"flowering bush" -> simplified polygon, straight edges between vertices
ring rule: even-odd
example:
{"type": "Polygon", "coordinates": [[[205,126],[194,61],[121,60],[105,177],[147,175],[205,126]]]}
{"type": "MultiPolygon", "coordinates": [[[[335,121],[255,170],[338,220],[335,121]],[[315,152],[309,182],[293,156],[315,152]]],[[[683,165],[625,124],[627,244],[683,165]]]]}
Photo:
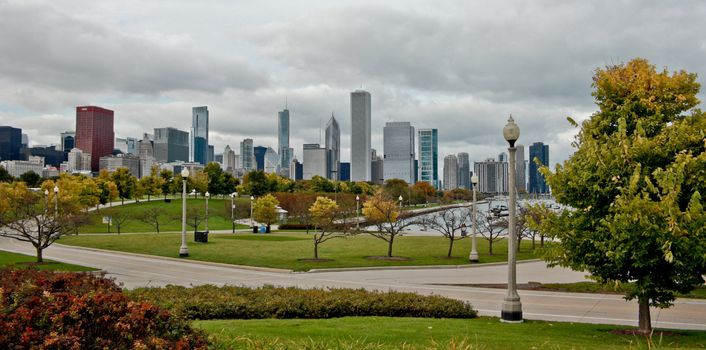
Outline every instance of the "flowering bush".
{"type": "Polygon", "coordinates": [[[160,288],[142,288],[127,292],[130,297],[135,300],[151,302],[167,309],[178,315],[191,319],[248,319],[271,318],[329,318],[349,316],[427,317],[434,318],[472,318],[478,315],[469,303],[440,296],[424,296],[412,293],[396,292],[373,292],[360,289],[307,289],[266,286],[259,288],[252,288],[228,286],[220,287],[210,285],[189,287],[171,286],[160,288]]]}
{"type": "Polygon", "coordinates": [[[152,304],[145,302],[135,302],[128,299],[114,282],[101,276],[72,273],[57,273],[48,271],[4,269],[0,271],[0,348],[7,349],[179,349],[205,349],[207,344],[203,336],[191,329],[187,322],[152,304]]]}

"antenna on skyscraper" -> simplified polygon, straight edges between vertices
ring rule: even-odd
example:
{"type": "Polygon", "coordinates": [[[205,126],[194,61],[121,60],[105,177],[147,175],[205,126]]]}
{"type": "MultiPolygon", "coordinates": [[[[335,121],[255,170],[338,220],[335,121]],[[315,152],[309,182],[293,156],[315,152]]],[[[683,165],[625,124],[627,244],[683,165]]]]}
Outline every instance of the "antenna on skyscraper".
{"type": "Polygon", "coordinates": [[[285,96],[285,111],[288,107],[288,105],[287,96],[285,96]]]}

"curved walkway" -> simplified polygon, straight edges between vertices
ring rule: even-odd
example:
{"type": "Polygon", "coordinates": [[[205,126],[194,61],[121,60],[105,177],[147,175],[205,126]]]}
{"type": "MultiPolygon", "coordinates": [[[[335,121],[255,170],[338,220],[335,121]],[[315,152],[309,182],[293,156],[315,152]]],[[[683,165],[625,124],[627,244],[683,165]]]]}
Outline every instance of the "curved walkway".
{"type": "MultiPolygon", "coordinates": [[[[340,287],[379,290],[393,290],[442,295],[470,302],[482,315],[499,316],[505,290],[448,286],[452,284],[492,283],[506,283],[507,265],[481,265],[465,268],[374,269],[358,271],[333,271],[310,273],[294,273],[283,271],[265,271],[227,265],[85,249],[55,244],[45,251],[45,258],[103,269],[111,277],[128,288],[173,284],[189,286],[201,284],[259,286],[267,284],[308,288],[340,287]]],[[[638,307],[636,303],[623,300],[619,295],[587,294],[531,291],[520,291],[525,318],[541,320],[636,325],[638,307]]],[[[652,318],[654,327],[706,330],[706,300],[678,299],[672,308],[664,310],[653,309],[652,318]]],[[[550,269],[542,262],[535,261],[517,264],[518,284],[533,281],[546,283],[553,282],[564,283],[584,280],[584,274],[560,268],[550,269]]],[[[0,238],[0,249],[33,254],[31,246],[6,238],[0,238]]]]}

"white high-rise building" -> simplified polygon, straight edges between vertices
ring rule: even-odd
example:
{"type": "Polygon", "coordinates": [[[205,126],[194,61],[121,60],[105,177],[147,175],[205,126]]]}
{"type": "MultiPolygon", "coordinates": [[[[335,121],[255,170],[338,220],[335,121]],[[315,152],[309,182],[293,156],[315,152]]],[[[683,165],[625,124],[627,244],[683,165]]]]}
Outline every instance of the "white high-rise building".
{"type": "Polygon", "coordinates": [[[68,154],[67,169],[68,172],[72,172],[91,171],[91,153],[86,153],[81,150],[77,148],[73,148],[68,154]]]}
{"type": "Polygon", "coordinates": [[[327,124],[325,134],[325,147],[328,153],[328,170],[329,172],[328,179],[339,180],[340,178],[339,170],[340,158],[340,129],[338,123],[332,113],[332,115],[327,124]]]}
{"type": "Polygon", "coordinates": [[[492,157],[482,162],[474,162],[474,173],[479,177],[478,190],[479,192],[489,194],[504,194],[508,193],[508,162],[497,162],[492,157]]]}
{"type": "Polygon", "coordinates": [[[278,152],[280,157],[279,164],[283,167],[287,167],[291,161],[292,154],[289,152],[290,148],[289,144],[290,128],[290,115],[286,105],[285,104],[285,109],[279,112],[278,113],[278,147],[276,152],[278,152]]]}
{"type": "Polygon", "coordinates": [[[316,176],[326,177],[328,173],[327,150],[318,144],[303,144],[303,180],[309,180],[316,176]]]}
{"type": "Polygon", "coordinates": [[[264,171],[267,173],[279,173],[280,167],[280,157],[274,149],[268,146],[264,155],[264,171]]]}
{"type": "Polygon", "coordinates": [[[356,90],[350,94],[351,102],[351,181],[371,181],[372,166],[371,149],[371,96],[369,92],[361,90],[356,90]]]}
{"type": "Polygon", "coordinates": [[[414,164],[415,158],[415,134],[414,127],[408,122],[387,122],[384,128],[384,147],[383,152],[384,156],[383,177],[385,180],[392,179],[401,179],[405,181],[409,184],[413,184],[415,179],[415,168],[414,164]]]}
{"type": "Polygon", "coordinates": [[[224,150],[223,155],[223,169],[227,172],[233,175],[235,171],[239,166],[236,161],[236,156],[235,152],[231,149],[229,145],[227,145],[224,150]]]}
{"type": "Polygon", "coordinates": [[[518,192],[527,190],[526,171],[525,153],[525,149],[523,145],[518,144],[516,147],[516,188],[518,192]]]}
{"type": "Polygon", "coordinates": [[[443,182],[444,190],[452,190],[458,188],[458,158],[454,155],[449,155],[444,158],[444,180],[443,182]]]}

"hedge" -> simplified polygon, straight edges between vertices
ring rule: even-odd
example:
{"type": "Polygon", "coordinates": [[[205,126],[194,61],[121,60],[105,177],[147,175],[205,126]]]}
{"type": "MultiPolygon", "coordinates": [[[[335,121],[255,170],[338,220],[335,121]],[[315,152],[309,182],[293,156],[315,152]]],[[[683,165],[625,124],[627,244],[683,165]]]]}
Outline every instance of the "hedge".
{"type": "Polygon", "coordinates": [[[0,348],[7,349],[206,349],[208,344],[200,331],[193,331],[186,320],[176,318],[167,311],[147,302],[136,302],[129,300],[112,280],[84,273],[58,273],[49,271],[1,269],[0,274],[0,348]]]}
{"type": "Polygon", "coordinates": [[[218,319],[305,318],[309,319],[354,316],[424,317],[433,318],[474,318],[478,315],[469,303],[440,296],[424,296],[412,293],[394,292],[373,292],[360,289],[303,289],[292,287],[286,288],[270,286],[255,288],[228,286],[220,287],[209,285],[186,288],[171,285],[161,288],[141,288],[127,292],[132,299],[154,303],[188,319],[218,319]]]}

